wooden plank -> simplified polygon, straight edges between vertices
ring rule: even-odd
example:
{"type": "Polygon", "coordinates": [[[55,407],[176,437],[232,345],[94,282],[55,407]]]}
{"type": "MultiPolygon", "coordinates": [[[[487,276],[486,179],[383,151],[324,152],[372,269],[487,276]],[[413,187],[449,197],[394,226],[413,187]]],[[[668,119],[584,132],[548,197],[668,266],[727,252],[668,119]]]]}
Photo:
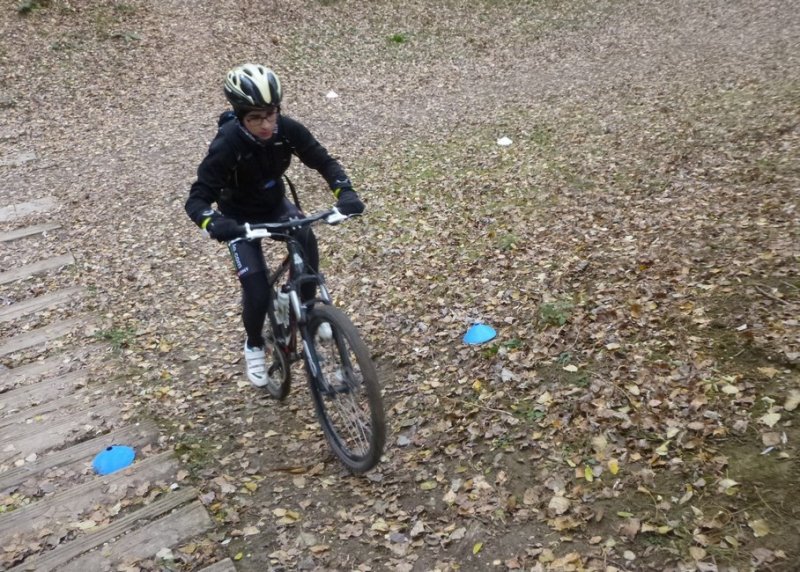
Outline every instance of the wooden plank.
{"type": "Polygon", "coordinates": [[[22,228],[11,231],[0,233],[0,242],[8,242],[31,236],[45,233],[51,230],[55,230],[61,227],[61,225],[57,223],[44,223],[46,224],[41,224],[22,228]]]}
{"type": "Polygon", "coordinates": [[[120,536],[141,525],[148,529],[150,525],[145,522],[158,517],[194,499],[197,495],[197,491],[191,487],[168,493],[161,499],[145,507],[135,511],[101,528],[94,530],[39,557],[34,556],[23,563],[9,570],[9,572],[22,572],[26,571],[47,572],[56,572],[62,570],[67,563],[80,555],[93,549],[98,548],[120,536]]]}
{"type": "Polygon", "coordinates": [[[100,420],[107,414],[120,410],[118,405],[105,400],[101,400],[79,410],[59,417],[42,420],[4,428],[3,432],[0,436],[0,456],[7,445],[14,445],[21,439],[36,437],[38,433],[54,432],[62,430],[61,425],[71,425],[80,426],[97,424],[90,422],[94,419],[100,420]]]}
{"type": "Polygon", "coordinates": [[[0,308],[0,322],[7,322],[28,314],[31,314],[50,307],[55,307],[86,291],[83,287],[73,287],[60,290],[44,295],[22,301],[0,308]]]}
{"type": "Polygon", "coordinates": [[[0,156],[0,166],[6,167],[7,166],[16,167],[21,166],[29,162],[36,160],[37,157],[35,151],[22,151],[13,154],[0,156]]]}
{"type": "Polygon", "coordinates": [[[8,544],[15,534],[21,535],[40,530],[46,526],[51,529],[59,522],[69,522],[99,503],[108,506],[112,506],[126,495],[128,488],[135,489],[144,483],[171,480],[177,472],[178,464],[171,450],[135,463],[130,468],[97,478],[17,509],[9,513],[0,514],[0,546],[8,544]]]}
{"type": "Polygon", "coordinates": [[[31,276],[59,268],[66,265],[74,264],[74,257],[70,254],[66,254],[42,260],[35,263],[24,265],[18,268],[0,273],[0,284],[5,284],[31,276]]]}
{"type": "Polygon", "coordinates": [[[3,438],[0,442],[0,463],[4,463],[21,458],[27,458],[34,453],[38,455],[50,449],[60,448],[72,441],[76,441],[83,432],[91,431],[104,426],[112,427],[121,415],[118,404],[102,403],[93,407],[53,421],[49,420],[43,423],[24,424],[14,427],[5,427],[3,433],[3,438]]]}
{"type": "Polygon", "coordinates": [[[227,558],[207,567],[201,569],[197,572],[236,572],[236,569],[231,559],[227,558]]]}
{"type": "Polygon", "coordinates": [[[29,332],[15,336],[7,340],[4,344],[0,345],[0,357],[37,346],[43,345],[66,335],[81,326],[93,323],[96,319],[85,316],[73,318],[38,328],[29,332]]]}
{"type": "Polygon", "coordinates": [[[27,463],[20,467],[16,467],[0,474],[0,492],[19,485],[26,480],[54,467],[69,467],[75,464],[83,464],[107,447],[115,444],[131,446],[137,451],[146,445],[157,441],[160,432],[156,425],[148,421],[144,421],[134,425],[129,425],[114,430],[104,435],[87,440],[66,449],[47,454],[33,463],[27,463]]]}
{"type": "Polygon", "coordinates": [[[95,355],[100,352],[108,350],[108,346],[101,344],[90,344],[76,348],[72,348],[67,352],[42,359],[0,372],[0,393],[24,384],[38,381],[47,376],[63,374],[75,367],[76,363],[81,363],[88,355],[95,355]]]}
{"type": "Polygon", "coordinates": [[[88,379],[88,371],[81,369],[62,375],[0,394],[0,414],[5,414],[9,412],[17,412],[20,408],[36,406],[44,402],[60,398],[85,385],[88,379]]]}
{"type": "Polygon", "coordinates": [[[60,568],[58,572],[104,572],[115,569],[122,562],[132,562],[154,557],[161,549],[179,545],[191,538],[213,527],[213,523],[203,505],[197,501],[173,512],[165,517],[150,523],[145,527],[121,537],[115,542],[75,559],[60,568]]]}
{"type": "Polygon", "coordinates": [[[213,527],[213,523],[203,505],[198,502],[194,502],[158,520],[151,522],[146,526],[119,538],[116,542],[106,545],[102,548],[88,553],[60,567],[58,572],[104,572],[115,569],[124,562],[133,562],[154,557],[161,549],[179,545],[191,538],[213,527]]]}
{"type": "MultiPolygon", "coordinates": [[[[48,401],[36,406],[10,410],[0,409],[0,431],[4,432],[6,427],[34,420],[38,417],[48,416],[54,413],[74,412],[78,407],[84,408],[96,401],[96,397],[92,396],[88,390],[80,390],[76,392],[57,399],[48,401]]],[[[3,394],[0,394],[0,401],[2,400],[3,394]]]]}
{"type": "Polygon", "coordinates": [[[21,366],[0,372],[0,393],[27,382],[38,380],[46,376],[65,372],[74,360],[64,361],[69,359],[67,355],[62,354],[49,357],[40,361],[31,362],[21,366]]]}
{"type": "Polygon", "coordinates": [[[50,211],[56,208],[58,204],[54,198],[49,197],[44,198],[22,203],[13,204],[0,208],[0,222],[6,222],[22,218],[30,214],[50,211]]]}

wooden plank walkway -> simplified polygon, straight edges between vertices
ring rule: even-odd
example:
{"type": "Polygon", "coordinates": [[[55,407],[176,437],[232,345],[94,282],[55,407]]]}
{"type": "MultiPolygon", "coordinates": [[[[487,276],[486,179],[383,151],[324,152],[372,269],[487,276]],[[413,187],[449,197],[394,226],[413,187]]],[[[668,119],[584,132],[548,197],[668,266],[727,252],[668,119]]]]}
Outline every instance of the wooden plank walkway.
{"type": "Polygon", "coordinates": [[[38,312],[52,306],[57,306],[84,293],[84,288],[80,287],[71,287],[40,296],[10,305],[0,309],[0,322],[8,322],[20,317],[38,312]]]}
{"type": "Polygon", "coordinates": [[[95,321],[93,317],[82,316],[65,320],[21,334],[15,336],[0,344],[0,357],[35,347],[45,345],[95,321]]]}
{"type": "MultiPolygon", "coordinates": [[[[0,505],[0,570],[101,572],[153,559],[163,549],[176,549],[202,538],[215,527],[195,489],[178,485],[180,463],[152,421],[132,419],[114,383],[95,373],[93,364],[108,360],[108,347],[97,342],[88,331],[98,318],[78,311],[87,290],[78,284],[0,307],[0,325],[11,335],[0,341],[0,357],[10,358],[16,367],[0,370],[0,505]],[[137,453],[133,465],[111,474],[98,476],[91,468],[94,456],[113,445],[127,445],[137,453]],[[40,326],[28,331],[16,322],[40,315],[40,326]]],[[[74,262],[73,255],[63,255],[0,272],[0,285],[60,271],[74,262]]],[[[24,247],[48,231],[58,232],[59,225],[47,221],[0,234],[0,242],[24,247]]],[[[52,199],[0,208],[0,221],[24,217],[58,208],[52,199]]],[[[233,560],[223,559],[204,568],[199,572],[236,572],[233,560]]]]}
{"type": "Polygon", "coordinates": [[[60,228],[60,225],[56,223],[46,223],[18,229],[12,231],[0,233],[0,242],[8,242],[19,239],[46,233],[46,232],[60,228]]]}
{"type": "Polygon", "coordinates": [[[10,205],[0,208],[0,222],[7,222],[17,220],[33,214],[47,212],[53,210],[57,207],[56,201],[51,198],[43,198],[27,202],[10,205]]]}
{"type": "Polygon", "coordinates": [[[78,388],[84,386],[88,380],[88,372],[84,370],[76,370],[63,375],[32,384],[0,394],[0,408],[8,414],[23,408],[28,410],[32,407],[74,392],[78,388]]]}
{"type": "Polygon", "coordinates": [[[67,254],[45,259],[37,262],[0,273],[0,284],[6,284],[38,274],[58,269],[62,267],[74,264],[74,259],[71,254],[67,254]]]}
{"type": "Polygon", "coordinates": [[[48,356],[39,361],[29,362],[9,370],[0,372],[0,393],[4,392],[19,386],[40,381],[45,378],[51,376],[61,375],[76,368],[89,356],[102,355],[108,349],[99,344],[90,344],[75,348],[70,348],[67,352],[48,356]]]}

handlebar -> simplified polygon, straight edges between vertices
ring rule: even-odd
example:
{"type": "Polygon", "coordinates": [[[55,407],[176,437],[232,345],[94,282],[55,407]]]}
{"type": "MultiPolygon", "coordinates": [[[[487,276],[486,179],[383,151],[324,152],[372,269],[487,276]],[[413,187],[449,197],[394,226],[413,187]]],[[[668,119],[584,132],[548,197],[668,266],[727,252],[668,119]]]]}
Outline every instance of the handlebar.
{"type": "Polygon", "coordinates": [[[244,234],[241,238],[234,239],[231,243],[241,240],[249,240],[285,236],[287,231],[294,230],[315,224],[322,221],[330,225],[338,224],[354,215],[344,215],[335,207],[329,210],[321,211],[304,218],[290,219],[286,221],[271,223],[245,223],[242,227],[244,234]]]}

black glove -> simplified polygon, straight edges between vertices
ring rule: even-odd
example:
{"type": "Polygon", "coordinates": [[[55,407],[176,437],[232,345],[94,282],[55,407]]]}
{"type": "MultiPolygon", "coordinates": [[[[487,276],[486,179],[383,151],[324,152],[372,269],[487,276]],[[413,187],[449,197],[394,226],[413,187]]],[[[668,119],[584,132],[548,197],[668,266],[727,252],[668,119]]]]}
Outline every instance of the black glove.
{"type": "Polygon", "coordinates": [[[234,220],[217,213],[215,213],[202,221],[201,228],[207,231],[210,237],[222,242],[226,242],[240,237],[244,235],[244,228],[234,220]]]}
{"type": "Polygon", "coordinates": [[[338,200],[335,206],[342,214],[348,216],[360,214],[364,212],[365,206],[356,193],[352,188],[347,187],[339,190],[337,196],[338,200]]]}

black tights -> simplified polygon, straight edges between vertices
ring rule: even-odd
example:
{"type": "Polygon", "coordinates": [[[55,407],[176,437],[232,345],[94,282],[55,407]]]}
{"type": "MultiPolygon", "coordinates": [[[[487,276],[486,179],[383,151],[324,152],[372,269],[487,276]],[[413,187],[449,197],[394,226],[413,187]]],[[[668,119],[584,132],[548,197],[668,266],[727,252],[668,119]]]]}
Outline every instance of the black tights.
{"type": "Polygon", "coordinates": [[[258,272],[241,277],[240,281],[242,288],[242,318],[247,337],[247,344],[251,347],[264,347],[263,328],[268,307],[268,284],[266,272],[258,272]]]}

